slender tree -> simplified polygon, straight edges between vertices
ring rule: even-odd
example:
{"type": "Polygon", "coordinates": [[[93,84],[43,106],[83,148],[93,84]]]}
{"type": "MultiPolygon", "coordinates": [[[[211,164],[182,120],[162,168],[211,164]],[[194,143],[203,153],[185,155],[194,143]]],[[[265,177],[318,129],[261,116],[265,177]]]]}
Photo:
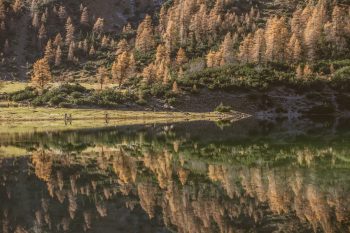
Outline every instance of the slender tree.
{"type": "Polygon", "coordinates": [[[52,77],[49,64],[47,60],[44,58],[35,62],[33,66],[33,73],[31,78],[32,84],[41,90],[43,90],[52,79],[52,77]]]}

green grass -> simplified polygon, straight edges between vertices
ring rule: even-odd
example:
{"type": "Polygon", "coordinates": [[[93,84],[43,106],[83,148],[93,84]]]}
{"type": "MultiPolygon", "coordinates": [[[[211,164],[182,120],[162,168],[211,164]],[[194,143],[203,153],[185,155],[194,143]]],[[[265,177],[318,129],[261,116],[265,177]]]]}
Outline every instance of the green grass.
{"type": "Polygon", "coordinates": [[[29,84],[25,82],[13,82],[5,81],[0,84],[0,94],[8,93],[12,93],[25,89],[29,84]]]}
{"type": "MultiPolygon", "coordinates": [[[[2,81],[0,85],[0,94],[8,93],[9,94],[19,91],[23,90],[27,87],[30,86],[30,83],[26,82],[20,82],[12,81],[14,82],[6,81],[2,81]]],[[[81,83],[82,86],[89,90],[100,90],[100,85],[97,83],[81,83]]],[[[113,88],[118,86],[118,84],[105,84],[103,87],[104,89],[109,88],[113,88]]],[[[51,83],[50,86],[55,87],[61,85],[58,83],[51,83]]]]}
{"type": "Polygon", "coordinates": [[[30,121],[53,120],[63,120],[65,114],[72,115],[73,120],[92,120],[105,119],[105,115],[108,114],[108,119],[120,119],[124,120],[141,119],[179,119],[177,118],[186,119],[195,119],[219,117],[223,117],[223,114],[213,113],[192,113],[170,112],[161,112],[139,111],[122,111],[114,110],[92,109],[76,109],[54,108],[47,108],[41,107],[37,108],[27,107],[11,107],[7,108],[1,108],[0,121],[30,121]]]}

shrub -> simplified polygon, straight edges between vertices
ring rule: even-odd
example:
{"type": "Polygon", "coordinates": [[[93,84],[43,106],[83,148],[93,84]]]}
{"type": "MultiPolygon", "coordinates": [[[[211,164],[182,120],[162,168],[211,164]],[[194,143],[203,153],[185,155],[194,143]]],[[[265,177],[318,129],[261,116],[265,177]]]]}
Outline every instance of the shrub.
{"type": "Polygon", "coordinates": [[[14,93],[10,94],[10,98],[13,102],[14,101],[18,102],[26,100],[31,100],[38,96],[38,93],[34,88],[28,87],[27,86],[24,90],[18,91],[14,93]]]}
{"type": "Polygon", "coordinates": [[[214,109],[216,110],[214,111],[222,113],[227,113],[232,111],[232,107],[228,106],[226,106],[222,103],[214,109]]]}
{"type": "Polygon", "coordinates": [[[50,99],[49,101],[50,105],[56,106],[62,103],[63,102],[67,102],[67,100],[65,96],[66,95],[60,94],[58,95],[56,95],[51,98],[50,99]]]}
{"type": "Polygon", "coordinates": [[[333,86],[337,88],[349,90],[347,89],[350,89],[350,66],[346,66],[336,71],[333,78],[333,86]]]}

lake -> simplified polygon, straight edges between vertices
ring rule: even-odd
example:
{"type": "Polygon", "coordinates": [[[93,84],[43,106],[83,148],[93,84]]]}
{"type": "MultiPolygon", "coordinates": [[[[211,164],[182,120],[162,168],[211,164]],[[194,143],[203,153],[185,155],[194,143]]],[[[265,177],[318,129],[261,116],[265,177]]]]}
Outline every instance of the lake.
{"type": "Polygon", "coordinates": [[[0,232],[6,233],[45,232],[94,232],[98,233],[121,232],[186,232],[190,233],[241,232],[350,232],[350,121],[346,119],[316,119],[264,121],[252,118],[234,122],[225,121],[217,123],[204,121],[169,124],[156,124],[113,127],[107,124],[105,128],[62,131],[26,132],[0,135],[0,232]]]}

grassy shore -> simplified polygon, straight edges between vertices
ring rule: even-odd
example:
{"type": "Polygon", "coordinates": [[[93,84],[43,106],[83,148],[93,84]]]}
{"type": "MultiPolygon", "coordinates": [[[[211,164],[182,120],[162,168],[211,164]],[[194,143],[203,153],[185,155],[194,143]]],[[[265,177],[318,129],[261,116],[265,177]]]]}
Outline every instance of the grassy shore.
{"type": "Polygon", "coordinates": [[[78,129],[95,128],[110,126],[132,125],[139,124],[173,123],[184,121],[194,121],[205,120],[216,121],[227,118],[231,118],[234,120],[240,120],[249,116],[241,113],[224,114],[215,112],[203,113],[164,112],[129,111],[111,110],[89,109],[38,108],[20,107],[11,107],[9,108],[0,108],[0,134],[5,135],[38,131],[74,130],[78,129]],[[73,116],[71,120],[65,121],[65,114],[73,116]],[[106,113],[108,117],[106,118],[106,113]]]}
{"type": "Polygon", "coordinates": [[[41,108],[23,107],[11,107],[7,108],[1,108],[0,121],[4,122],[17,121],[62,121],[65,119],[65,115],[71,116],[71,120],[107,120],[131,120],[141,119],[145,120],[162,119],[194,119],[198,120],[203,119],[218,119],[227,118],[235,115],[234,113],[231,115],[213,112],[205,113],[169,112],[134,111],[107,110],[99,109],[77,109],[55,108],[47,108],[39,107],[41,108]]]}
{"type": "MultiPolygon", "coordinates": [[[[10,94],[19,91],[23,90],[27,87],[32,85],[31,84],[27,82],[9,81],[2,81],[0,84],[0,94],[4,94],[5,93],[10,94]]],[[[99,90],[100,88],[100,84],[96,83],[84,83],[86,82],[80,83],[80,84],[87,89],[92,90],[99,90]]],[[[102,87],[107,88],[113,88],[119,85],[115,84],[106,84],[102,87]]],[[[54,87],[56,87],[60,85],[62,83],[50,83],[49,86],[54,87]]]]}

